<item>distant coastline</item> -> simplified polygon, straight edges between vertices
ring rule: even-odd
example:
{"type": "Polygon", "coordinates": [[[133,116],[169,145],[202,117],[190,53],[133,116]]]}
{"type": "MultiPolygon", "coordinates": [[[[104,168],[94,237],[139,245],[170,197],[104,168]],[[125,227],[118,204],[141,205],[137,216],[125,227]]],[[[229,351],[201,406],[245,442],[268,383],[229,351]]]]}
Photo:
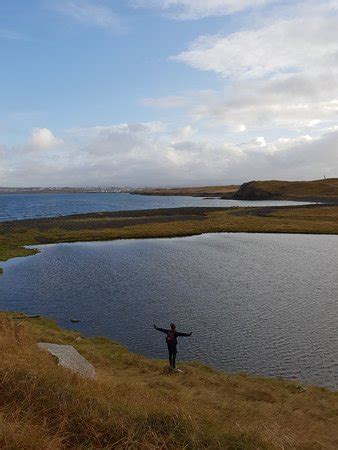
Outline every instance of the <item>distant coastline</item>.
{"type": "Polygon", "coordinates": [[[175,188],[161,189],[163,188],[155,188],[137,189],[129,192],[133,194],[144,195],[185,195],[201,197],[216,197],[222,199],[247,200],[277,200],[294,201],[327,202],[338,202],[338,178],[330,178],[311,181],[281,181],[277,180],[255,181],[250,181],[241,185],[211,186],[197,187],[175,188]]]}
{"type": "MultiPolygon", "coordinates": [[[[252,181],[239,187],[234,185],[197,188],[130,190],[129,193],[147,195],[181,195],[212,196],[217,194],[221,198],[232,198],[240,200],[283,200],[323,202],[319,205],[258,207],[236,207],[226,208],[220,207],[208,208],[200,207],[170,208],[134,211],[106,212],[39,219],[23,220],[0,223],[0,261],[5,261],[13,257],[30,255],[37,251],[25,248],[26,245],[83,241],[91,241],[138,238],[181,237],[205,233],[226,232],[277,233],[338,234],[338,178],[305,182],[265,181],[252,181]]],[[[63,188],[63,192],[87,192],[86,188],[63,188]]],[[[99,194],[101,188],[96,188],[99,194]]],[[[59,192],[53,189],[53,193],[59,192]]]]}
{"type": "Polygon", "coordinates": [[[13,187],[0,187],[0,194],[86,194],[91,193],[95,194],[108,193],[127,193],[131,191],[131,190],[127,188],[113,187],[81,187],[77,188],[73,187],[25,187],[21,188],[13,187]]]}
{"type": "Polygon", "coordinates": [[[161,188],[140,188],[118,187],[114,186],[108,187],[0,187],[0,194],[70,194],[93,193],[97,194],[104,193],[129,193],[135,195],[160,196],[185,196],[240,200],[277,200],[296,201],[319,202],[338,202],[338,178],[330,178],[311,181],[283,181],[277,180],[251,181],[238,185],[233,184],[227,185],[191,187],[161,188]]]}

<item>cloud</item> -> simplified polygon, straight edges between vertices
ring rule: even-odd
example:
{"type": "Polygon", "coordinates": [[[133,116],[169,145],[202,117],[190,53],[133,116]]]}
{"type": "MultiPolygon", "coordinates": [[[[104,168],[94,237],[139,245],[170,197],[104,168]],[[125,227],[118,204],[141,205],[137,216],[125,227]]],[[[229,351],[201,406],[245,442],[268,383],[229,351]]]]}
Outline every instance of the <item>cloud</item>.
{"type": "Polygon", "coordinates": [[[187,49],[171,59],[184,63],[199,70],[216,72],[224,81],[224,91],[207,90],[185,93],[162,98],[150,98],[143,100],[144,104],[163,109],[176,108],[186,111],[189,121],[205,121],[209,126],[222,125],[233,131],[243,131],[268,127],[284,128],[290,130],[300,130],[336,121],[338,116],[338,7],[336,2],[314,2],[309,1],[298,5],[296,9],[297,17],[286,19],[265,18],[264,24],[224,36],[218,34],[202,36],[191,43],[187,49]]]}
{"type": "Polygon", "coordinates": [[[4,146],[0,152],[0,185],[70,185],[74,186],[107,185],[151,186],[226,183],[230,180],[243,181],[250,179],[274,178],[293,179],[303,179],[320,178],[324,173],[328,176],[336,176],[338,171],[338,127],[326,130],[316,135],[302,135],[292,138],[285,138],[269,141],[262,135],[250,141],[237,144],[225,141],[200,138],[197,130],[188,125],[178,130],[169,130],[165,127],[153,129],[153,124],[143,123],[139,124],[119,124],[108,127],[90,127],[87,133],[83,127],[79,133],[80,142],[74,143],[75,130],[63,133],[64,143],[56,146],[44,144],[44,151],[40,151],[43,139],[36,139],[36,152],[32,147],[33,143],[30,139],[30,149],[26,145],[9,148],[4,146]],[[85,137],[91,135],[84,142],[80,141],[85,137]]]}
{"type": "Polygon", "coordinates": [[[224,77],[240,79],[254,79],[274,76],[287,73],[306,72],[316,73],[326,71],[338,71],[338,16],[329,17],[299,18],[288,20],[276,21],[267,26],[257,29],[241,31],[225,36],[213,35],[201,36],[190,45],[188,49],[173,58],[177,61],[183,62],[192,67],[200,70],[216,72],[224,77]]]}
{"type": "Polygon", "coordinates": [[[222,16],[240,12],[247,9],[250,9],[270,3],[277,0],[134,0],[134,5],[139,7],[156,8],[166,11],[169,15],[172,18],[180,20],[194,20],[212,16],[222,16]]]}
{"type": "Polygon", "coordinates": [[[83,0],[58,0],[50,3],[49,5],[51,9],[57,12],[68,16],[72,18],[83,25],[92,26],[103,29],[112,30],[116,32],[121,32],[123,29],[120,19],[110,8],[98,2],[83,0]]]}
{"type": "Polygon", "coordinates": [[[37,128],[33,129],[26,145],[26,147],[34,151],[47,150],[54,148],[62,144],[64,142],[56,137],[49,129],[45,128],[37,128]]]}
{"type": "Polygon", "coordinates": [[[268,127],[284,128],[290,130],[300,130],[317,126],[322,123],[338,121],[338,79],[332,74],[309,76],[302,73],[290,76],[281,76],[271,80],[238,82],[221,91],[204,91],[188,92],[180,96],[175,96],[172,102],[170,97],[150,99],[146,99],[142,102],[147,105],[162,109],[178,108],[183,109],[193,122],[204,121],[210,126],[224,126],[233,131],[245,131],[249,129],[260,129],[268,127]]]}

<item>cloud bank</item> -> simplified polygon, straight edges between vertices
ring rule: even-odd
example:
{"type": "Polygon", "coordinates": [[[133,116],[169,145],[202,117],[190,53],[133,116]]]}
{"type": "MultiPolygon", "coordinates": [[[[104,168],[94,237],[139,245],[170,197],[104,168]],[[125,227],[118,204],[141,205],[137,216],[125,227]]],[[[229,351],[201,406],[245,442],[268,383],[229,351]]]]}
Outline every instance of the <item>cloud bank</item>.
{"type": "Polygon", "coordinates": [[[300,18],[285,20],[277,20],[268,25],[261,28],[236,32],[224,37],[217,35],[201,36],[191,44],[187,50],[180,53],[174,59],[185,63],[192,67],[200,70],[213,71],[225,77],[240,79],[250,79],[276,76],[280,74],[303,72],[320,73],[327,70],[336,72],[338,68],[337,54],[338,50],[338,16],[300,18]]]}
{"type": "Polygon", "coordinates": [[[335,124],[338,118],[338,6],[330,2],[324,3],[319,2],[314,7],[312,2],[307,2],[309,7],[305,10],[303,5],[297,9],[298,16],[293,18],[265,20],[263,24],[224,36],[218,34],[201,36],[191,43],[188,48],[171,59],[185,64],[196,70],[215,72],[224,82],[224,90],[219,92],[208,90],[184,93],[163,98],[149,98],[144,100],[144,104],[164,109],[175,108],[184,110],[192,121],[205,120],[210,126],[222,125],[234,131],[245,131],[249,129],[279,128],[285,130],[301,130],[323,124],[335,124]]]}
{"type": "Polygon", "coordinates": [[[309,179],[333,176],[338,172],[338,127],[325,130],[314,136],[306,135],[269,141],[262,136],[250,141],[237,144],[225,141],[204,139],[198,135],[198,131],[189,125],[177,130],[169,130],[163,123],[124,124],[73,129],[64,132],[62,137],[55,137],[51,131],[46,129],[34,130],[24,145],[13,147],[0,146],[0,185],[80,186],[115,185],[144,186],[195,185],[209,183],[226,183],[230,180],[241,182],[250,179],[274,178],[293,179],[309,179]]]}

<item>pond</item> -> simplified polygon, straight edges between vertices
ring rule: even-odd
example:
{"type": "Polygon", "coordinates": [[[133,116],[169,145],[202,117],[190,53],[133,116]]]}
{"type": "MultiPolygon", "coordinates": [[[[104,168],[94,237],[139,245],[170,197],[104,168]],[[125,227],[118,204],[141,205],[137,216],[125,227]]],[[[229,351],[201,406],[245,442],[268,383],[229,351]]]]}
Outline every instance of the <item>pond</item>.
{"type": "Polygon", "coordinates": [[[164,327],[174,320],[179,331],[193,331],[192,338],[180,338],[178,359],[199,360],[227,372],[243,372],[259,375],[281,377],[334,388],[338,388],[338,276],[338,236],[262,234],[206,234],[201,236],[168,239],[130,240],[109,242],[64,244],[41,246],[41,253],[27,258],[17,258],[2,264],[5,273],[0,279],[0,309],[45,315],[56,320],[61,326],[76,329],[86,335],[102,335],[120,342],[133,351],[152,357],[166,357],[165,336],[153,330],[153,324],[164,327]],[[79,323],[71,325],[70,318],[80,319],[79,323]]]}

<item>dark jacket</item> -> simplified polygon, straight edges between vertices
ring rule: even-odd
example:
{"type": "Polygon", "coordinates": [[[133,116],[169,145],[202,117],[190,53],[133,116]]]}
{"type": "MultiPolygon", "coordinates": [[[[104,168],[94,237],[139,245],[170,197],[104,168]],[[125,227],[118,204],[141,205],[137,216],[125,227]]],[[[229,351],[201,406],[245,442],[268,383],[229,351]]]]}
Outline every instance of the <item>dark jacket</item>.
{"type": "MultiPolygon", "coordinates": [[[[174,334],[174,343],[173,341],[172,345],[177,345],[177,337],[179,336],[184,337],[188,337],[192,335],[189,333],[183,333],[175,331],[173,334],[174,334]]],[[[155,327],[156,330],[165,333],[166,335],[172,330],[168,329],[165,329],[157,327],[155,327]]]]}

